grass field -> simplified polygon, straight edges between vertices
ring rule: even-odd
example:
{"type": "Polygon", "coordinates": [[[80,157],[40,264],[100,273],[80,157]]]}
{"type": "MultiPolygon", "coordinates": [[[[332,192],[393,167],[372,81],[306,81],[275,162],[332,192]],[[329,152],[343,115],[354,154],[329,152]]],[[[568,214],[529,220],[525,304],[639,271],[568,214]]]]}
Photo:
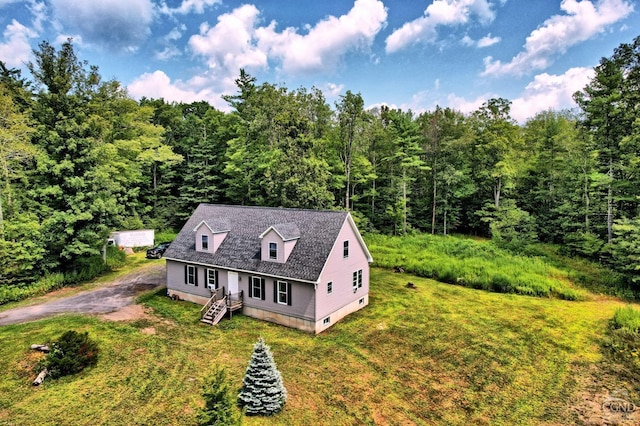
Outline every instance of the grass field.
{"type": "MultiPolygon", "coordinates": [[[[511,293],[542,297],[555,297],[568,300],[582,300],[590,297],[585,290],[575,285],[576,271],[568,265],[555,266],[545,256],[526,256],[514,254],[489,242],[451,236],[447,237],[424,234],[391,237],[383,235],[372,234],[365,237],[374,258],[374,265],[389,269],[399,268],[416,275],[462,286],[504,293],[511,293]]],[[[554,260],[560,259],[554,254],[554,260]]]]}
{"type": "Polygon", "coordinates": [[[458,424],[496,425],[533,424],[572,424],[579,420],[573,406],[605,355],[602,346],[612,316],[624,304],[611,298],[571,301],[485,292],[373,267],[371,277],[370,305],[317,336],[237,315],[215,327],[198,323],[199,306],[184,302],[174,302],[165,297],[163,291],[143,296],[141,302],[150,309],[147,317],[131,322],[110,322],[91,317],[69,315],[22,325],[0,327],[0,425],[194,425],[197,410],[202,404],[202,385],[217,366],[227,367],[232,387],[238,390],[255,342],[261,335],[271,347],[290,396],[283,412],[272,418],[245,418],[245,425],[458,424]],[[101,353],[97,366],[80,374],[31,387],[35,375],[31,370],[41,355],[31,352],[28,345],[51,340],[69,329],[86,332],[99,343],[101,353]],[[409,280],[417,286],[416,290],[404,287],[409,280]]]}

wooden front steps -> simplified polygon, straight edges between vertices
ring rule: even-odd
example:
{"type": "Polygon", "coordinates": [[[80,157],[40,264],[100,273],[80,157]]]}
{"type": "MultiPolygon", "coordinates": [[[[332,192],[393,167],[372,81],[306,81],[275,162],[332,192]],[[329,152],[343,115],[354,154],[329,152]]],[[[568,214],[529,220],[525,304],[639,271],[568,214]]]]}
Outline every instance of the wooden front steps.
{"type": "Polygon", "coordinates": [[[217,324],[224,316],[227,312],[228,309],[226,301],[226,296],[222,299],[218,300],[213,303],[205,314],[201,317],[201,322],[213,325],[217,324]]]}
{"type": "Polygon", "coordinates": [[[201,322],[212,325],[218,324],[228,311],[230,316],[230,317],[235,310],[242,309],[243,303],[243,293],[230,294],[221,298],[219,293],[217,290],[201,310],[201,322]]]}

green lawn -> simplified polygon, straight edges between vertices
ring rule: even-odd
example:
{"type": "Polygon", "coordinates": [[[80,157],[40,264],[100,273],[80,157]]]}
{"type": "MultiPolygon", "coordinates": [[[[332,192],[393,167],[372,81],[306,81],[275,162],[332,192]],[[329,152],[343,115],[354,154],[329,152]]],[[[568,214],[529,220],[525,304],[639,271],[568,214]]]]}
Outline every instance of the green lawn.
{"type": "Polygon", "coordinates": [[[160,292],[142,297],[144,304],[153,309],[148,318],[126,323],[105,322],[96,318],[70,315],[22,325],[0,327],[0,411],[0,424],[41,425],[76,425],[194,424],[197,407],[202,406],[202,383],[219,365],[227,367],[234,389],[239,389],[254,343],[260,335],[270,345],[290,396],[283,412],[272,418],[245,418],[245,424],[342,424],[574,424],[576,413],[568,407],[582,387],[580,378],[592,373],[602,358],[601,342],[616,308],[625,305],[612,299],[571,301],[485,292],[374,268],[371,275],[370,305],[317,336],[237,315],[213,328],[197,322],[200,307],[186,302],[172,302],[160,292]],[[80,374],[32,387],[33,367],[41,355],[30,352],[29,344],[49,341],[69,329],[88,332],[101,346],[99,365],[80,374]],[[410,279],[418,289],[404,287],[410,279]]]}
{"type": "MultiPolygon", "coordinates": [[[[375,265],[389,269],[401,268],[407,272],[423,277],[437,279],[438,281],[498,292],[544,297],[554,297],[569,300],[584,300],[590,296],[581,286],[575,286],[577,270],[568,265],[556,266],[550,262],[559,260],[559,255],[551,253],[547,256],[527,256],[514,254],[489,242],[451,236],[446,237],[427,234],[419,234],[393,237],[377,234],[368,234],[365,239],[373,255],[375,265]]],[[[581,270],[587,265],[579,265],[581,270]]]]}

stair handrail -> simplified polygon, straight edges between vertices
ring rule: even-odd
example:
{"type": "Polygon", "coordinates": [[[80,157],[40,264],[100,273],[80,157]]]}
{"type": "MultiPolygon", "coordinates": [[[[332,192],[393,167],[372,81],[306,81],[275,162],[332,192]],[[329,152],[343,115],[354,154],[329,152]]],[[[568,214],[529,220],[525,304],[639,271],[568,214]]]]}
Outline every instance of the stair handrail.
{"type": "Polygon", "coordinates": [[[214,291],[213,295],[203,307],[201,310],[200,315],[201,313],[201,319],[202,319],[209,309],[217,300],[217,291],[214,291]]]}

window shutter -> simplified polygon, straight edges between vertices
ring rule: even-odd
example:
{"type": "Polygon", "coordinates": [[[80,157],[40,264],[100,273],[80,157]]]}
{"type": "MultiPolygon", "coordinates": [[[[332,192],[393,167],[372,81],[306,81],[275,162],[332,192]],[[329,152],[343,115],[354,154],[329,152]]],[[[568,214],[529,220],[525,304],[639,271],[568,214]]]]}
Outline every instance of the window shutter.
{"type": "Polygon", "coordinates": [[[263,277],[261,280],[261,300],[265,300],[265,280],[263,277]]]}
{"type": "Polygon", "coordinates": [[[253,282],[254,278],[252,277],[250,277],[249,280],[249,297],[253,297],[253,282]]]}
{"type": "Polygon", "coordinates": [[[215,289],[218,289],[219,287],[219,276],[217,268],[214,273],[215,277],[215,289]]]}
{"type": "Polygon", "coordinates": [[[184,265],[184,283],[187,284],[188,284],[188,265],[184,265]]]}
{"type": "Polygon", "coordinates": [[[273,299],[274,303],[277,303],[278,301],[278,284],[277,280],[274,280],[273,283],[273,299]]]}
{"type": "Polygon", "coordinates": [[[287,305],[291,306],[292,302],[292,296],[291,289],[292,291],[292,286],[290,282],[288,282],[287,285],[287,305]]]}
{"type": "Polygon", "coordinates": [[[198,285],[198,268],[196,267],[194,267],[194,283],[197,288],[198,285]]]}

